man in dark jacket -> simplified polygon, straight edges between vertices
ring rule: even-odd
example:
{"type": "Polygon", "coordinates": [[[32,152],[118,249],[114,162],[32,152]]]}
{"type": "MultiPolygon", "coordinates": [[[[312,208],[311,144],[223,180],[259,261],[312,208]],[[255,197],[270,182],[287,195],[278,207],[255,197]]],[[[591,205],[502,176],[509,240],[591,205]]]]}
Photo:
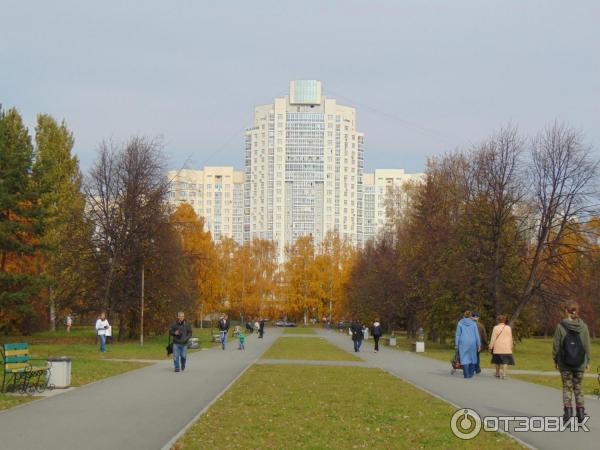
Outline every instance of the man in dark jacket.
{"type": "Polygon", "coordinates": [[[223,314],[220,319],[218,323],[218,327],[220,332],[220,337],[223,351],[226,348],[227,336],[230,325],[227,314],[223,314]]]}
{"type": "Polygon", "coordinates": [[[181,371],[185,370],[186,365],[187,345],[189,340],[192,335],[192,329],[190,324],[185,319],[185,314],[182,312],[178,312],[177,319],[170,329],[169,333],[173,339],[173,352],[175,372],[179,372],[181,366],[181,371]]]}
{"type": "Polygon", "coordinates": [[[577,421],[583,422],[585,417],[584,398],[585,398],[582,386],[585,371],[589,369],[589,365],[591,354],[590,337],[588,327],[579,316],[579,307],[577,303],[572,302],[565,306],[565,318],[560,322],[555,331],[553,343],[553,357],[556,368],[560,371],[563,387],[563,401],[564,413],[563,418],[565,423],[573,416],[572,397],[575,396],[577,421]],[[571,347],[578,351],[565,353],[565,339],[571,347]],[[574,358],[580,361],[570,361],[574,358]]]}
{"type": "Polygon", "coordinates": [[[350,329],[352,335],[352,339],[354,343],[354,351],[359,352],[363,337],[364,337],[363,332],[363,326],[360,320],[356,319],[352,321],[350,329]]]}
{"type": "Polygon", "coordinates": [[[264,332],[265,320],[262,318],[261,317],[259,324],[259,338],[263,338],[264,332]]]}
{"type": "Polygon", "coordinates": [[[376,319],[373,323],[371,331],[371,333],[374,339],[375,344],[374,347],[374,351],[377,352],[379,351],[379,340],[383,333],[382,327],[379,321],[379,319],[376,319]]]}
{"type": "Polygon", "coordinates": [[[480,357],[481,349],[487,348],[488,344],[488,339],[485,327],[480,321],[480,312],[473,312],[472,318],[476,323],[478,330],[481,342],[481,346],[477,354],[477,362],[475,366],[475,373],[481,373],[480,362],[480,357]]]}

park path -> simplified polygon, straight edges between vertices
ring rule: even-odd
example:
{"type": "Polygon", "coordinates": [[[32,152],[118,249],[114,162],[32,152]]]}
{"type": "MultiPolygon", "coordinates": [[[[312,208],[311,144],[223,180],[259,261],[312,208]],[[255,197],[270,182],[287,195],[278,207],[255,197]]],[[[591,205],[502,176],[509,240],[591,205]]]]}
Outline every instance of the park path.
{"type": "Polygon", "coordinates": [[[172,360],[162,360],[150,366],[96,382],[65,393],[20,406],[0,413],[0,449],[23,450],[43,449],[48,450],[77,449],[98,450],[115,449],[142,450],[161,449],[222,392],[241,373],[259,357],[282,334],[280,330],[268,328],[263,339],[259,339],[254,335],[248,336],[245,351],[237,351],[237,343],[230,343],[224,352],[219,348],[211,348],[188,354],[188,364],[184,372],[174,374],[172,360]]]}
{"type": "MultiPolygon", "coordinates": [[[[373,353],[373,339],[364,342],[359,356],[372,366],[381,368],[461,408],[471,408],[478,412],[481,417],[488,416],[555,416],[562,415],[562,395],[559,390],[510,378],[504,380],[496,379],[490,374],[477,375],[471,379],[463,379],[462,370],[451,376],[449,363],[403,351],[395,350],[381,345],[379,353],[373,353]]],[[[600,401],[586,396],[586,411],[590,416],[587,425],[591,432],[512,432],[511,434],[530,446],[543,450],[588,449],[598,448],[600,437],[600,401]]],[[[353,352],[352,342],[347,334],[333,331],[319,330],[320,334],[339,347],[353,352]]],[[[586,380],[587,384],[596,380],[586,380]]]]}

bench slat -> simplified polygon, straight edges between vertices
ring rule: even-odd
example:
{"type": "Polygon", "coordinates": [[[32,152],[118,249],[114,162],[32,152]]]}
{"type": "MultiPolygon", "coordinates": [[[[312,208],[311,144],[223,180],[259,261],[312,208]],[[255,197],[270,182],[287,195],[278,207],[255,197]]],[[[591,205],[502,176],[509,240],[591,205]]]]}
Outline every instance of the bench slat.
{"type": "Polygon", "coordinates": [[[10,363],[24,363],[29,361],[30,360],[29,355],[20,355],[16,356],[9,356],[5,357],[5,363],[9,364],[10,363]]]}
{"type": "Polygon", "coordinates": [[[11,350],[26,349],[28,348],[28,343],[4,343],[3,346],[5,351],[11,350]]]}
{"type": "Polygon", "coordinates": [[[29,350],[27,349],[17,349],[15,350],[6,350],[5,352],[5,356],[12,356],[27,355],[29,354],[29,350]]]}

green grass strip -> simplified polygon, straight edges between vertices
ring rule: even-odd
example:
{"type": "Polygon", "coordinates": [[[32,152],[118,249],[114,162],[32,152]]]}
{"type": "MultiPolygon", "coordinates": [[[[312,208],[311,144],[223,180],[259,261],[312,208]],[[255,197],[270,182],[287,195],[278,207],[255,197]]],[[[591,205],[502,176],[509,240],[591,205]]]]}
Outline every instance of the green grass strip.
{"type": "Polygon", "coordinates": [[[511,449],[522,448],[517,442],[504,435],[483,432],[472,441],[461,441],[452,434],[449,423],[455,408],[379,369],[352,367],[275,365],[271,366],[252,366],[186,433],[174,446],[175,450],[250,448],[280,449],[284,448],[307,449],[371,448],[400,449],[430,448],[441,449],[511,449]]]}
{"type": "MultiPolygon", "coordinates": [[[[285,359],[308,360],[325,360],[348,361],[360,361],[360,358],[353,355],[328,342],[323,338],[316,338],[287,337],[277,339],[267,352],[263,356],[264,359],[285,359]]],[[[348,338],[349,346],[353,343],[348,338]]]]}

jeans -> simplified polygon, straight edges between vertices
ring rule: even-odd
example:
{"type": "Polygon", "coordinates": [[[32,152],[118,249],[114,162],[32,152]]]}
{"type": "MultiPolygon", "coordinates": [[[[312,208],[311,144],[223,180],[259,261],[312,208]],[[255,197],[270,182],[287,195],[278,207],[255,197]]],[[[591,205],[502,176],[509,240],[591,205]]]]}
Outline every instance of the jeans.
{"type": "Polygon", "coordinates": [[[463,372],[464,378],[472,378],[474,374],[476,364],[472,363],[468,364],[465,364],[461,367],[463,367],[463,372]]]}
{"type": "Polygon", "coordinates": [[[181,370],[184,370],[186,365],[187,344],[179,344],[173,343],[173,354],[175,371],[180,369],[180,359],[181,361],[181,370]]]}
{"type": "Polygon", "coordinates": [[[220,337],[223,351],[224,349],[225,351],[227,339],[227,331],[220,331],[220,337]]]}
{"type": "Polygon", "coordinates": [[[105,346],[106,342],[106,336],[104,335],[99,335],[100,343],[100,350],[101,352],[105,352],[106,350],[105,346]]]}
{"type": "Polygon", "coordinates": [[[354,341],[354,350],[355,352],[359,352],[362,342],[362,340],[357,340],[359,339],[355,340],[354,341]]]}
{"type": "Polygon", "coordinates": [[[375,344],[374,349],[376,351],[380,350],[379,349],[379,342],[380,336],[373,336],[375,344]]]}
{"type": "Polygon", "coordinates": [[[477,374],[481,373],[480,362],[480,352],[478,352],[477,355],[477,362],[474,366],[474,372],[477,374]]]}
{"type": "Polygon", "coordinates": [[[244,350],[245,349],[244,342],[245,341],[240,340],[239,343],[239,348],[240,350],[244,350]]]}

